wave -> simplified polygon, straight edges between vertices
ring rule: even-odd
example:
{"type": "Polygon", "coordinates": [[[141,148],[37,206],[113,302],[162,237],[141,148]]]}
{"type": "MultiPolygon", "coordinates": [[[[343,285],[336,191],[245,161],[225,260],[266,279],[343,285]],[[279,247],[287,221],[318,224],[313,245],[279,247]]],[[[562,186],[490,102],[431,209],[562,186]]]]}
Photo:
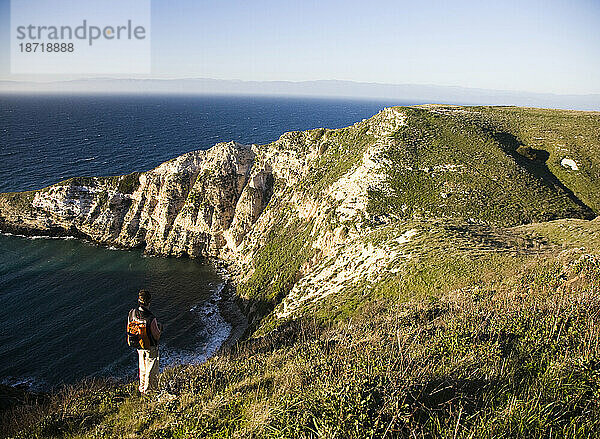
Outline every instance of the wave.
{"type": "Polygon", "coordinates": [[[76,239],[75,237],[71,236],[39,236],[35,235],[37,236],[29,236],[25,238],[32,240],[45,239],[64,240],[72,240],[76,239]]]}
{"type": "Polygon", "coordinates": [[[3,378],[0,382],[3,385],[11,387],[20,387],[32,392],[39,392],[47,390],[49,388],[48,384],[44,381],[35,377],[30,376],[18,377],[14,377],[10,376],[3,378]]]}
{"type": "Polygon", "coordinates": [[[30,236],[32,235],[27,235],[15,233],[5,232],[0,232],[0,236],[7,236],[23,238],[30,240],[46,239],[57,240],[72,240],[77,239],[73,236],[52,236],[36,235],[30,236]]]}
{"type": "Polygon", "coordinates": [[[221,283],[215,289],[210,298],[206,301],[196,305],[188,310],[198,315],[203,324],[203,328],[200,335],[204,341],[200,343],[192,350],[177,350],[166,347],[161,350],[161,370],[167,367],[183,364],[199,364],[204,362],[214,355],[223,344],[230,336],[232,329],[231,325],[224,319],[220,312],[219,307],[225,283],[221,283]]]}
{"type": "Polygon", "coordinates": [[[93,156],[95,157],[81,158],[74,161],[73,160],[73,164],[84,162],[92,161],[97,159],[99,157],[97,156],[93,156]]]}

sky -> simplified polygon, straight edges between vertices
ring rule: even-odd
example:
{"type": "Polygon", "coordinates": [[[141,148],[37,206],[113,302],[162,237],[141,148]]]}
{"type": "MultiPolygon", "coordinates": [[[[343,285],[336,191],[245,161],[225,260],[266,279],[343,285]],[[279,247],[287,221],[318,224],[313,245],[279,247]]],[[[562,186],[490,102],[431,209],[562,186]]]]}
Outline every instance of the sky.
{"type": "MultiPolygon", "coordinates": [[[[398,84],[425,84],[566,94],[588,94],[600,92],[600,0],[443,1],[439,0],[407,1],[304,0],[298,1],[272,0],[223,0],[213,1],[191,0],[151,0],[151,74],[125,77],[181,78],[206,78],[269,81],[274,80],[295,81],[329,79],[398,84]]],[[[0,80],[14,79],[39,80],[72,79],[73,75],[11,75],[9,51],[10,0],[0,0],[0,80]]]]}

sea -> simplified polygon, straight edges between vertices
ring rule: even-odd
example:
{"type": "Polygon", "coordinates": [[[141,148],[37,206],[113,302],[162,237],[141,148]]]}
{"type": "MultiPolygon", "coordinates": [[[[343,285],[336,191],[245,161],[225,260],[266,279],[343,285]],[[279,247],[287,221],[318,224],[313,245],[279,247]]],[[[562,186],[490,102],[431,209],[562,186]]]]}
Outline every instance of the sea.
{"type": "MultiPolygon", "coordinates": [[[[226,276],[209,261],[145,256],[141,250],[119,250],[69,238],[26,237],[0,234],[0,384],[26,386],[33,391],[43,391],[89,378],[112,377],[122,380],[135,380],[137,372],[137,353],[126,345],[125,330],[127,313],[136,303],[137,291],[143,287],[153,293],[152,309],[164,326],[160,355],[161,367],[202,362],[214,354],[233,330],[219,312],[219,303],[226,276]]],[[[284,132],[322,127],[340,128],[370,117],[386,106],[414,104],[410,102],[250,96],[86,95],[0,95],[0,192],[24,191],[41,188],[73,176],[94,176],[115,175],[150,169],[169,159],[193,150],[206,149],[218,142],[231,141],[262,144],[275,140],[284,132]]]]}

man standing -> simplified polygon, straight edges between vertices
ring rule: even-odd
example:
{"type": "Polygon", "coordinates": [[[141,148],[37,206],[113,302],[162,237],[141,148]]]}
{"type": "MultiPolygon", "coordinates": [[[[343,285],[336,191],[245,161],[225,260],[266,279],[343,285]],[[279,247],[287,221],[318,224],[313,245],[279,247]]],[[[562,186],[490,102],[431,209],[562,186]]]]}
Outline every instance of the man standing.
{"type": "Polygon", "coordinates": [[[162,331],[162,327],[149,309],[151,298],[151,293],[145,290],[140,290],[138,296],[138,307],[131,310],[128,315],[127,334],[127,338],[129,346],[136,347],[138,352],[139,366],[139,390],[143,395],[156,388],[159,365],[159,358],[158,343],[162,331]]]}

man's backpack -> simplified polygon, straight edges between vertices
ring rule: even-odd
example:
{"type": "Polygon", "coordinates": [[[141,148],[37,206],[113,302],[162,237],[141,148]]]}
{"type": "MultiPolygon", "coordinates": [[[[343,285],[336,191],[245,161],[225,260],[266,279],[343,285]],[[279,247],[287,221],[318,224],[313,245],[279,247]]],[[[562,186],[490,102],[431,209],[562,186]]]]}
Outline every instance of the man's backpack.
{"type": "Polygon", "coordinates": [[[156,344],[152,336],[150,326],[154,317],[150,312],[143,312],[135,308],[129,311],[127,329],[127,342],[129,346],[139,349],[148,349],[156,344]]]}

